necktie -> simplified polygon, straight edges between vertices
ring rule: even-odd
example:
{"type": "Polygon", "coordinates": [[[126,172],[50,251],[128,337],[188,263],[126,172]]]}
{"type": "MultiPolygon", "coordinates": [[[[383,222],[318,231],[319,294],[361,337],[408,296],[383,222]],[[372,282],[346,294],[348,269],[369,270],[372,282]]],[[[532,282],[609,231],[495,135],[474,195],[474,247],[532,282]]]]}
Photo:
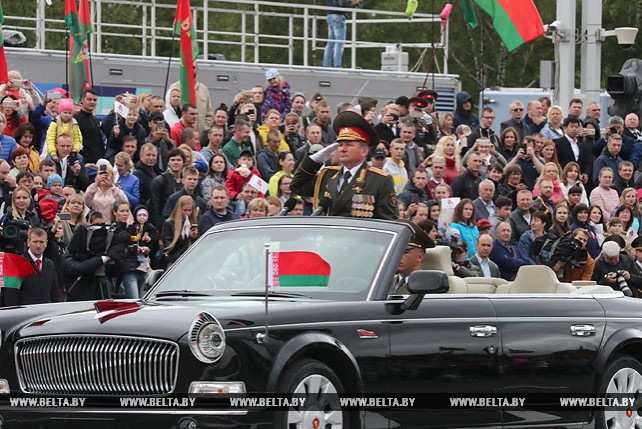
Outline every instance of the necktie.
{"type": "Polygon", "coordinates": [[[41,272],[41,259],[37,259],[36,262],[37,271],[40,272],[41,272]]]}
{"type": "Polygon", "coordinates": [[[396,292],[406,285],[406,278],[404,277],[400,277],[396,287],[395,289],[395,293],[396,292]]]}
{"type": "Polygon", "coordinates": [[[340,187],[339,192],[343,192],[346,188],[349,183],[350,177],[351,177],[351,173],[348,169],[344,174],[343,177],[343,181],[340,187]]]}

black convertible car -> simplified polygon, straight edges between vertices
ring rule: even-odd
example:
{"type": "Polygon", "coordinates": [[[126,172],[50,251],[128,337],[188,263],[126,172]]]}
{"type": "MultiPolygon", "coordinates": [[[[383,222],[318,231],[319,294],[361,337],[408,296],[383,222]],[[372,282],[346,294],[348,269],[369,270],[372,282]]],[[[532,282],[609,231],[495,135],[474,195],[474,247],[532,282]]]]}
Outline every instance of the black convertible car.
{"type": "Polygon", "coordinates": [[[238,427],[333,428],[490,427],[642,427],[638,401],[642,387],[642,303],[604,286],[560,284],[550,269],[541,266],[523,267],[512,284],[498,279],[462,279],[452,276],[449,247],[427,249],[423,270],[412,274],[409,283],[410,296],[390,296],[396,268],[414,232],[403,223],[341,218],[272,218],[230,222],[211,229],[159,280],[141,301],[76,302],[0,309],[0,427],[179,428],[184,429],[238,427]],[[336,402],[337,395],[421,396],[428,391],[439,395],[548,394],[560,396],[587,393],[630,394],[637,400],[633,409],[597,411],[575,408],[546,411],[503,407],[423,409],[417,408],[347,408],[336,402]],[[285,392],[286,396],[307,398],[304,406],[291,405],[284,409],[229,407],[115,407],[113,397],[144,398],[250,396],[267,392],[285,392]],[[94,401],[81,407],[54,406],[46,401],[43,407],[10,401],[15,398],[77,398],[89,398],[94,401]]]}

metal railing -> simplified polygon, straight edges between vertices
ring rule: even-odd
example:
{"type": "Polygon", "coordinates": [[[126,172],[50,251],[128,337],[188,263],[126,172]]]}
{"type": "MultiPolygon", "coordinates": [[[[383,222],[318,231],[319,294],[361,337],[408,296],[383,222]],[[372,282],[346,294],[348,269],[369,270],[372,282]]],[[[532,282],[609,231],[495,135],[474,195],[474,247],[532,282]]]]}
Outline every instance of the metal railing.
{"type": "MultiPolygon", "coordinates": [[[[327,10],[334,10],[325,6],[269,1],[211,0],[191,0],[201,54],[207,59],[212,53],[220,53],[221,49],[232,52],[235,61],[257,64],[276,61],[261,61],[262,53],[267,55],[278,50],[287,50],[287,65],[311,66],[313,62],[313,53],[324,49],[327,39],[319,36],[325,34],[327,10]],[[216,15],[220,22],[238,22],[238,29],[231,31],[208,25],[212,15],[216,15]],[[271,23],[287,21],[287,30],[279,25],[276,32],[271,23]],[[234,51],[229,51],[230,46],[237,47],[234,51]]],[[[164,3],[160,0],[89,0],[94,31],[91,35],[90,48],[92,53],[134,54],[155,57],[168,56],[167,42],[172,40],[173,24],[176,2],[164,3]],[[138,8],[138,16],[128,16],[129,22],[110,22],[105,20],[106,8],[113,6],[138,8]],[[118,40],[124,39],[137,39],[141,46],[140,53],[120,52],[114,48],[118,43],[106,43],[107,39],[118,40]],[[164,17],[159,23],[159,15],[164,17]]],[[[390,34],[394,34],[395,25],[414,26],[418,34],[427,35],[426,24],[440,25],[441,20],[438,14],[416,14],[410,21],[403,12],[356,8],[341,8],[348,14],[346,22],[347,34],[345,48],[350,57],[349,64],[352,69],[360,68],[357,62],[357,51],[363,49],[384,50],[392,44],[402,48],[440,49],[444,51],[443,73],[448,73],[448,25],[440,26],[438,40],[428,43],[362,40],[363,27],[369,25],[390,26],[390,34]]],[[[53,49],[48,42],[47,34],[65,34],[63,15],[55,16],[44,0],[37,0],[35,17],[5,15],[5,26],[35,35],[35,45],[30,43],[30,47],[44,51],[53,49]]]]}

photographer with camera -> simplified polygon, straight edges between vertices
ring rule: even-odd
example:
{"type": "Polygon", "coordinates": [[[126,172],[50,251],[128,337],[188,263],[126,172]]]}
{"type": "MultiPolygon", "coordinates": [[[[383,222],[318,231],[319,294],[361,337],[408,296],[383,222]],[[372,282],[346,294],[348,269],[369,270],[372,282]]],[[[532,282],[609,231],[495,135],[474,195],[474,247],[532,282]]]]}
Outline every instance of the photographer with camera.
{"type": "MultiPolygon", "coordinates": [[[[602,137],[595,141],[592,148],[594,157],[597,159],[604,151],[604,149],[609,141],[611,136],[617,135],[621,137],[621,149],[618,155],[624,160],[633,161],[632,157],[634,152],[636,141],[627,135],[623,135],[624,127],[624,120],[619,116],[612,116],[609,120],[608,124],[604,130],[602,137]]],[[[636,169],[640,166],[634,164],[636,169]]]]}
{"type": "Polygon", "coordinates": [[[595,267],[591,279],[602,285],[607,285],[617,291],[621,291],[627,296],[634,296],[633,291],[642,287],[642,276],[638,275],[639,270],[634,270],[633,261],[625,253],[621,253],[621,249],[620,244],[614,240],[612,241],[606,241],[602,246],[602,252],[595,262],[595,267]]]}
{"type": "Polygon", "coordinates": [[[587,251],[587,247],[590,237],[589,232],[583,228],[576,228],[572,233],[574,240],[581,245],[580,249],[570,253],[573,255],[571,263],[567,260],[562,262],[563,270],[563,281],[568,283],[578,280],[591,280],[595,265],[595,261],[587,251]]]}
{"type": "Polygon", "coordinates": [[[472,277],[482,277],[481,268],[467,259],[468,251],[468,246],[465,241],[451,240],[447,243],[451,250],[451,263],[454,275],[461,278],[472,277]]]}
{"type": "Polygon", "coordinates": [[[29,191],[24,186],[20,186],[12,193],[12,204],[7,213],[2,219],[0,225],[0,251],[18,254],[24,254],[28,230],[33,227],[37,227],[41,224],[37,215],[29,210],[29,205],[31,200],[29,191]]]}
{"type": "Polygon", "coordinates": [[[394,104],[388,104],[382,108],[381,119],[379,123],[375,126],[375,130],[379,136],[379,139],[385,141],[389,144],[393,140],[399,136],[399,130],[397,126],[400,116],[400,109],[398,105],[394,104]]]}
{"type": "Polygon", "coordinates": [[[122,244],[114,240],[116,228],[106,225],[101,212],[95,212],[90,217],[91,226],[79,225],[71,238],[68,248],[68,252],[62,256],[62,269],[68,280],[65,285],[66,301],[81,301],[111,298],[112,285],[110,279],[114,274],[116,262],[125,252],[122,244]]]}

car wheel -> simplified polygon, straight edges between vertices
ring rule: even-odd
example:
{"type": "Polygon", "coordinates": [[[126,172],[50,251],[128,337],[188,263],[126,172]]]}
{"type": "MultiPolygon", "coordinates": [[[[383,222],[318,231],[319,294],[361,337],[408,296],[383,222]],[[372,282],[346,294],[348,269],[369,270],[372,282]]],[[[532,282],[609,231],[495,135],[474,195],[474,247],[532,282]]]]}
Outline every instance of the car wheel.
{"type": "Polygon", "coordinates": [[[642,415],[638,414],[639,402],[642,398],[642,366],[636,359],[629,357],[619,357],[610,364],[604,374],[600,388],[600,394],[605,394],[606,397],[620,397],[624,394],[629,395],[633,395],[635,405],[632,410],[617,410],[604,408],[596,413],[596,427],[601,429],[614,428],[632,428],[642,427],[642,415]]]}
{"type": "Polygon", "coordinates": [[[276,391],[286,393],[289,398],[306,398],[303,406],[290,407],[287,411],[276,413],[276,427],[289,429],[302,428],[319,428],[336,429],[349,427],[347,411],[342,410],[337,395],[344,392],[343,385],[335,373],[324,363],[310,359],[303,359],[292,364],[285,372],[276,391]]]}

